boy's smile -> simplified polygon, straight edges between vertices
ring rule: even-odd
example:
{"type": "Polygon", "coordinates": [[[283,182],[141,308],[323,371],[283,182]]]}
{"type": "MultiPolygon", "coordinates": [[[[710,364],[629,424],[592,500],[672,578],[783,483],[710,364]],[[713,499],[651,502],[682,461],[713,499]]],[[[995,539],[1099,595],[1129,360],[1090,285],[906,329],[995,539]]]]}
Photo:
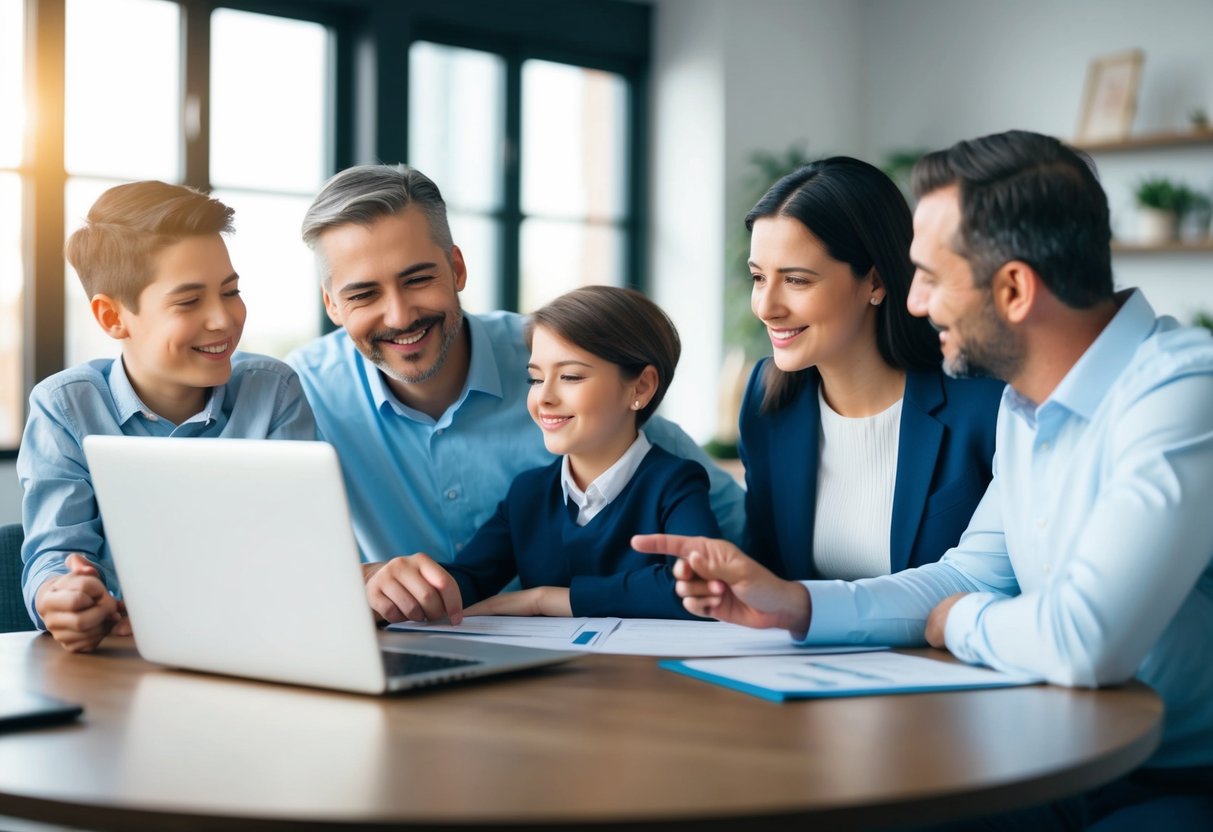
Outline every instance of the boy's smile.
{"type": "Polygon", "coordinates": [[[144,403],[159,415],[177,424],[201,411],[212,388],[226,383],[231,376],[231,359],[242,335],[246,312],[228,252],[221,235],[189,236],[163,249],[155,259],[153,279],[140,293],[137,312],[119,305],[120,335],[123,340],[123,362],[130,381],[144,403]]]}

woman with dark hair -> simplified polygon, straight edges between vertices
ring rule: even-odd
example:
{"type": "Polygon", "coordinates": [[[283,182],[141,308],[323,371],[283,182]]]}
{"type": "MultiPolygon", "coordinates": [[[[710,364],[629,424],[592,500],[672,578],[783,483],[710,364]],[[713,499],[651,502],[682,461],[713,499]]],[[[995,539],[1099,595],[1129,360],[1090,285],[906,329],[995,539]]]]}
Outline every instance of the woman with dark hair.
{"type": "Polygon", "coordinates": [[[774,355],[758,363],[748,383],[740,415],[741,451],[746,470],[749,552],[784,579],[869,578],[933,561],[958,542],[989,482],[1002,383],[987,379],[957,380],[943,375],[939,339],[928,320],[912,317],[905,306],[914,268],[908,256],[913,229],[910,210],[894,183],[876,167],[846,156],[816,161],[777,181],[745,217],[751,240],[752,311],[767,327],[774,355]]]}

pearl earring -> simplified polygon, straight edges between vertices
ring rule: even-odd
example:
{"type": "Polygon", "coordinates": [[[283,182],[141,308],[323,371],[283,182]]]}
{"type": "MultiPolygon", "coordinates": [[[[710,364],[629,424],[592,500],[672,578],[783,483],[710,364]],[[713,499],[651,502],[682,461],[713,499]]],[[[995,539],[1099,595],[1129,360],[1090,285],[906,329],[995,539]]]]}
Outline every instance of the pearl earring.
{"type": "Polygon", "coordinates": [[[879,306],[881,302],[881,298],[873,297],[870,299],[870,303],[874,306],[879,306]]]}
{"type": "Polygon", "coordinates": [[[641,404],[639,400],[635,400],[632,406],[633,410],[638,410],[641,408],[641,404]]]}

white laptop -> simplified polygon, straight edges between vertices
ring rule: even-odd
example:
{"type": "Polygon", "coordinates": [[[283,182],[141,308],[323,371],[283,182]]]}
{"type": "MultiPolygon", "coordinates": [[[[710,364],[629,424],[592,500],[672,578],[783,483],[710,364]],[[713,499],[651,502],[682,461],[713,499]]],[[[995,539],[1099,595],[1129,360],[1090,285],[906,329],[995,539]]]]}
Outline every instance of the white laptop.
{"type": "Polygon", "coordinates": [[[323,442],[88,436],[83,442],[104,526],[140,654],[149,661],[196,670],[374,694],[397,691],[566,661],[580,654],[468,641],[440,636],[393,636],[392,646],[380,643],[366,597],[338,459],[332,447],[323,442]]]}

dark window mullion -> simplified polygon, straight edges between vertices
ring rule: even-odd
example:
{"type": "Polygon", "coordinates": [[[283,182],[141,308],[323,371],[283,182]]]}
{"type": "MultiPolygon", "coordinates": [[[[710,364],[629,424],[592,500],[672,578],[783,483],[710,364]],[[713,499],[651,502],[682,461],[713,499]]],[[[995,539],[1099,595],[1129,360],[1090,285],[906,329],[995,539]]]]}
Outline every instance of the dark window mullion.
{"type": "Polygon", "coordinates": [[[504,309],[518,311],[520,302],[520,231],[522,219],[521,202],[521,170],[520,166],[522,115],[521,91],[522,85],[521,76],[522,58],[514,52],[506,56],[505,107],[505,125],[503,174],[504,178],[500,254],[500,306],[504,309]]]}
{"type": "Polygon", "coordinates": [[[647,95],[647,75],[638,71],[630,71],[624,75],[627,86],[629,130],[626,142],[625,168],[627,175],[626,215],[624,224],[625,240],[624,266],[626,286],[648,293],[651,288],[648,277],[646,224],[647,214],[647,194],[645,186],[647,182],[646,135],[648,130],[647,95]]]}
{"type": "Polygon", "coordinates": [[[182,121],[181,128],[183,169],[181,173],[184,183],[205,191],[210,189],[209,165],[210,147],[209,143],[210,87],[211,3],[204,0],[186,0],[181,7],[181,90],[182,121]]]}

